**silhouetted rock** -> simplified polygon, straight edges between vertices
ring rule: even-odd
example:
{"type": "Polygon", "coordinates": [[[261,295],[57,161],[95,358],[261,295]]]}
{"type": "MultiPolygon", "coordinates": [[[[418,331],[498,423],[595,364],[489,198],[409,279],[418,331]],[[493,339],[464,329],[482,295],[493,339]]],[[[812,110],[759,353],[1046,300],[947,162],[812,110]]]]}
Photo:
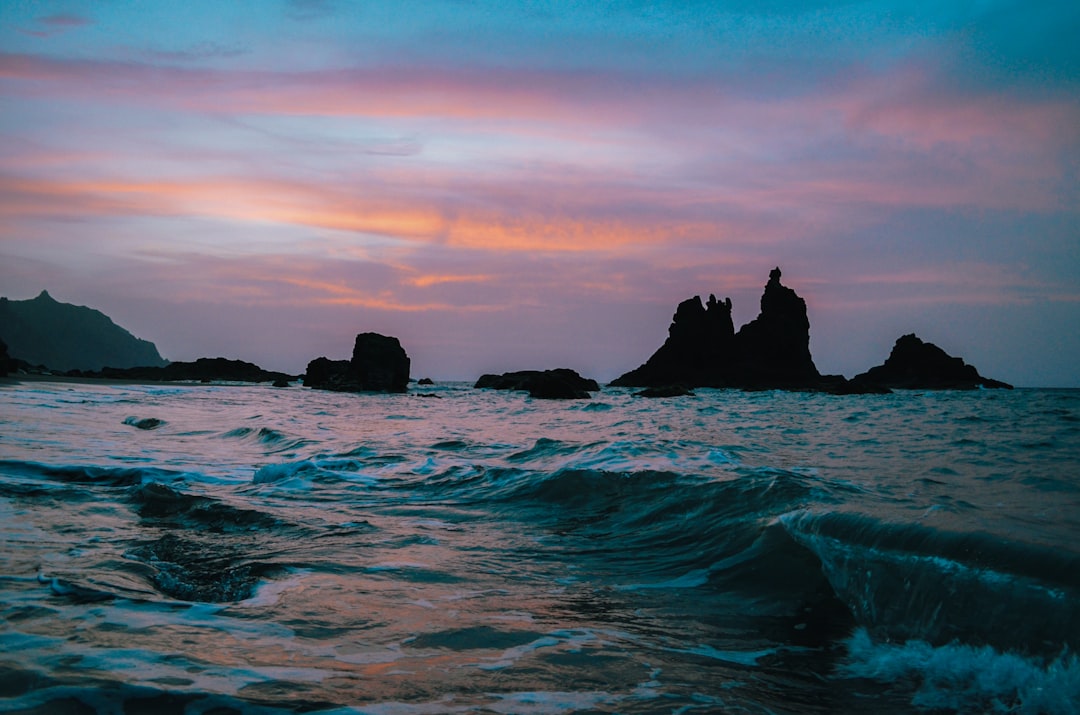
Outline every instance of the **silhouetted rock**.
{"type": "Polygon", "coordinates": [[[855,385],[898,389],[915,389],[934,390],[941,389],[1012,388],[1007,383],[982,377],[973,366],[966,364],[962,358],[949,356],[945,351],[931,343],[924,342],[912,333],[898,338],[886,362],[857,376],[850,381],[855,385]]]}
{"type": "Polygon", "coordinates": [[[0,377],[6,376],[15,370],[15,364],[8,354],[7,346],[2,339],[0,341],[0,377]]]}
{"type": "Polygon", "coordinates": [[[542,399],[589,399],[589,393],[600,389],[599,384],[594,380],[582,377],[576,371],[565,368],[543,371],[521,371],[505,373],[501,375],[485,374],[479,378],[474,387],[504,390],[519,390],[528,391],[531,397],[542,399]]]}
{"type": "Polygon", "coordinates": [[[304,384],[309,387],[338,391],[359,392],[383,392],[402,393],[408,390],[410,360],[397,338],[368,332],[357,335],[351,360],[330,360],[322,356],[310,362],[304,377],[304,384]]]}
{"type": "Polygon", "coordinates": [[[866,383],[857,383],[852,380],[847,380],[843,375],[823,375],[819,384],[814,390],[838,396],[851,395],[874,394],[891,394],[892,390],[887,387],[866,383]]]}
{"type": "Polygon", "coordinates": [[[663,398],[683,396],[694,396],[695,393],[684,385],[666,385],[668,386],[650,387],[634,394],[639,397],[652,398],[663,398]]]}
{"type": "Polygon", "coordinates": [[[778,267],[773,269],[761,299],[759,316],[741,328],[735,338],[737,361],[737,381],[741,386],[758,387],[806,388],[816,386],[821,378],[809,352],[809,323],[805,301],[793,290],[780,284],[781,271],[778,267]]]}
{"type": "Polygon", "coordinates": [[[669,329],[669,337],[644,365],[623,375],[611,383],[613,386],[654,387],[676,384],[695,386],[724,386],[733,376],[734,362],[736,358],[734,329],[731,316],[731,300],[718,301],[712,294],[704,307],[698,295],[679,304],[669,329]]]}
{"type": "Polygon", "coordinates": [[[36,298],[20,301],[0,297],[0,335],[7,344],[11,355],[33,365],[45,365],[52,370],[62,372],[71,370],[96,371],[106,367],[164,366],[168,363],[161,357],[153,343],[136,338],[101,312],[87,307],[58,302],[43,290],[36,298]]]}
{"type": "Polygon", "coordinates": [[[290,386],[290,380],[286,379],[276,379],[272,384],[273,387],[278,388],[284,388],[290,386]]]}
{"type": "Polygon", "coordinates": [[[432,379],[424,377],[418,380],[417,384],[427,386],[435,384],[432,379]]]}
{"type": "Polygon", "coordinates": [[[406,392],[409,380],[410,360],[397,338],[369,332],[357,335],[350,367],[350,374],[354,375],[365,391],[406,392]]]}
{"type": "Polygon", "coordinates": [[[165,421],[157,418],[144,418],[140,419],[135,417],[128,417],[122,422],[126,425],[132,426],[141,430],[154,430],[167,423],[165,421]]]}
{"type": "Polygon", "coordinates": [[[333,390],[346,390],[345,384],[349,379],[348,375],[350,360],[331,360],[325,357],[319,357],[309,362],[305,373],[302,377],[305,387],[333,390]]]}
{"type": "Polygon", "coordinates": [[[195,381],[207,383],[216,381],[229,382],[249,382],[253,383],[272,382],[279,380],[291,380],[296,378],[280,372],[267,371],[256,365],[248,362],[217,357],[218,358],[200,358],[193,362],[173,362],[163,367],[151,366],[142,366],[126,368],[106,367],[99,371],[83,371],[73,376],[146,381],[195,381]]]}
{"type": "Polygon", "coordinates": [[[676,384],[692,387],[734,387],[750,389],[813,389],[819,387],[821,379],[809,353],[809,325],[805,302],[791,289],[780,284],[781,270],[775,267],[762,295],[760,315],[737,332],[733,328],[730,299],[720,302],[712,295],[703,307],[699,296],[689,299],[679,304],[670,327],[668,339],[644,365],[621,376],[610,384],[614,386],[639,387],[659,387],[676,384]]]}

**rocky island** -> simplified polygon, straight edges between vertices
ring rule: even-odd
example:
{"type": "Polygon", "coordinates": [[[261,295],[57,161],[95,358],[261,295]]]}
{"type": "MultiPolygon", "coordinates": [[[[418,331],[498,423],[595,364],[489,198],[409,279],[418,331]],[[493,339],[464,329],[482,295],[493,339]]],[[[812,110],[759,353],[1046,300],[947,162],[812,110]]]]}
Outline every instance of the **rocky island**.
{"type": "Polygon", "coordinates": [[[369,332],[356,336],[351,360],[331,360],[323,356],[311,361],[303,378],[305,386],[321,389],[346,392],[374,392],[405,393],[409,387],[410,359],[397,338],[369,332]]]}
{"type": "Polygon", "coordinates": [[[809,350],[809,324],[806,303],[794,290],[780,283],[782,272],[778,266],[772,270],[762,296],[759,316],[736,332],[731,318],[732,300],[718,301],[712,294],[704,305],[698,295],[678,305],[665,343],[642,365],[609,383],[613,386],[664,389],[660,392],[639,393],[645,396],[678,394],[678,388],[711,387],[722,388],[808,390],[839,394],[884,393],[894,389],[972,389],[976,387],[1011,387],[1005,383],[980,376],[974,368],[910,334],[899,339],[887,362],[849,381],[839,375],[822,375],[815,366],[809,350]]]}
{"type": "Polygon", "coordinates": [[[259,383],[263,382],[286,383],[297,378],[280,372],[267,371],[252,363],[220,357],[208,358],[203,357],[191,362],[178,361],[162,366],[142,366],[126,368],[106,367],[97,371],[68,371],[65,375],[71,377],[83,377],[125,380],[148,381],[242,382],[259,383]]]}
{"type": "Polygon", "coordinates": [[[530,370],[504,373],[500,375],[488,374],[482,375],[473,387],[480,389],[513,390],[529,392],[530,397],[538,399],[590,399],[590,392],[600,391],[600,386],[596,381],[582,376],[572,369],[563,368],[542,371],[530,370]]]}
{"type": "Polygon", "coordinates": [[[814,365],[809,349],[809,324],[805,301],[791,289],[781,284],[781,270],[777,267],[771,273],[763,293],[759,316],[736,332],[731,317],[731,298],[719,302],[712,294],[704,306],[698,296],[686,300],[678,305],[666,342],[641,366],[612,381],[613,386],[638,387],[660,387],[670,385],[689,387],[730,387],[748,389],[810,389],[827,387],[844,378],[823,377],[814,365]]]}
{"type": "Polygon", "coordinates": [[[934,344],[925,342],[912,333],[898,338],[886,362],[856,376],[850,381],[851,385],[891,389],[919,389],[923,390],[995,388],[1012,389],[1012,385],[981,376],[974,366],[966,364],[962,358],[951,356],[934,344]]]}

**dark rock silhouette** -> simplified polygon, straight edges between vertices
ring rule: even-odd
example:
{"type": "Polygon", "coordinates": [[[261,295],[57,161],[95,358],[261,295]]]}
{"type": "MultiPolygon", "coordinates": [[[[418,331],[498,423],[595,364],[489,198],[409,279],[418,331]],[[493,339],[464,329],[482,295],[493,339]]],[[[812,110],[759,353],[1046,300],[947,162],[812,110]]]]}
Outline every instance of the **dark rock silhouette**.
{"type": "Polygon", "coordinates": [[[140,419],[135,417],[129,417],[123,420],[123,424],[132,426],[138,429],[148,431],[157,429],[167,423],[165,421],[157,418],[144,418],[140,419]]]}
{"type": "Polygon", "coordinates": [[[670,327],[668,339],[644,365],[621,376],[610,384],[614,386],[639,387],[660,387],[676,384],[691,387],[714,387],[812,389],[821,387],[823,379],[812,361],[809,349],[809,325],[805,302],[793,290],[780,284],[781,270],[774,268],[761,298],[761,310],[758,317],[735,332],[732,323],[730,298],[720,302],[712,295],[703,307],[699,296],[689,299],[679,304],[670,327]]]}
{"type": "Polygon", "coordinates": [[[599,391],[600,387],[597,381],[580,376],[576,371],[564,368],[542,371],[527,370],[505,373],[500,375],[486,374],[480,377],[473,387],[482,389],[487,388],[501,390],[519,390],[528,391],[531,397],[539,399],[586,399],[590,397],[589,392],[599,391]]]}
{"type": "Polygon", "coordinates": [[[304,384],[309,387],[338,391],[359,392],[382,392],[403,393],[407,391],[409,379],[410,360],[397,338],[369,332],[357,335],[351,360],[330,360],[322,356],[310,362],[304,377],[304,384]]]}
{"type": "Polygon", "coordinates": [[[6,343],[2,340],[0,340],[0,377],[3,377],[15,371],[17,366],[16,361],[9,356],[6,343]]]}
{"type": "Polygon", "coordinates": [[[351,374],[355,375],[365,391],[406,392],[409,380],[410,360],[397,338],[370,332],[359,334],[356,338],[350,369],[351,374]]]}
{"type": "Polygon", "coordinates": [[[721,385],[730,378],[736,358],[734,329],[731,316],[731,300],[717,301],[712,294],[704,307],[698,295],[680,303],[669,327],[669,337],[645,364],[613,381],[613,386],[658,387],[673,384],[694,386],[721,385]]]}
{"type": "Polygon", "coordinates": [[[58,302],[43,290],[36,298],[20,301],[0,297],[0,335],[7,344],[11,355],[33,365],[44,365],[55,371],[84,370],[94,371],[107,367],[165,366],[168,362],[161,357],[153,343],[136,338],[101,312],[87,307],[58,302]]]}
{"type": "Polygon", "coordinates": [[[936,390],[941,389],[1012,388],[1010,384],[982,377],[973,366],[966,364],[962,358],[951,356],[934,344],[925,342],[912,333],[898,338],[886,362],[856,376],[850,381],[853,385],[879,388],[936,390]]]}
{"type": "Polygon", "coordinates": [[[760,302],[760,313],[758,317],[741,328],[735,338],[737,380],[741,386],[760,387],[792,387],[799,388],[815,386],[821,377],[811,357],[809,349],[809,323],[805,301],[792,290],[780,283],[781,272],[778,266],[771,273],[760,302]]]}
{"type": "Polygon", "coordinates": [[[350,389],[346,384],[350,381],[349,374],[350,360],[331,360],[325,357],[319,357],[309,362],[302,380],[305,386],[313,388],[344,391],[350,389]]]}
{"type": "Polygon", "coordinates": [[[267,371],[256,365],[248,362],[217,357],[218,358],[200,358],[193,362],[174,361],[163,367],[155,366],[141,366],[125,368],[107,367],[97,371],[84,371],[74,370],[66,372],[67,376],[147,381],[249,382],[253,383],[270,382],[281,380],[289,381],[296,378],[279,372],[267,371]]]}
{"type": "Polygon", "coordinates": [[[639,397],[652,398],[663,398],[683,396],[694,396],[694,392],[688,388],[682,385],[667,385],[669,386],[650,387],[634,394],[639,397]]]}
{"type": "Polygon", "coordinates": [[[429,386],[434,384],[433,380],[429,378],[425,377],[418,380],[417,384],[420,385],[429,386]]]}

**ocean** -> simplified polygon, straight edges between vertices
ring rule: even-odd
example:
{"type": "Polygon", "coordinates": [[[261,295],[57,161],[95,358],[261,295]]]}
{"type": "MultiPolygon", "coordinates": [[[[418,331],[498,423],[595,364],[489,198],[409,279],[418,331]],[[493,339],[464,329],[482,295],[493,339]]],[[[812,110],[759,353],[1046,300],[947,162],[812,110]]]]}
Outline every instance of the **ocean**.
{"type": "Polygon", "coordinates": [[[444,383],[403,395],[345,394],[290,387],[34,381],[0,385],[0,711],[21,713],[368,713],[379,715],[462,713],[1079,713],[1080,705],[1080,391],[1030,389],[845,396],[701,389],[692,397],[648,401],[627,389],[606,389],[587,401],[538,401],[521,394],[444,383]]]}

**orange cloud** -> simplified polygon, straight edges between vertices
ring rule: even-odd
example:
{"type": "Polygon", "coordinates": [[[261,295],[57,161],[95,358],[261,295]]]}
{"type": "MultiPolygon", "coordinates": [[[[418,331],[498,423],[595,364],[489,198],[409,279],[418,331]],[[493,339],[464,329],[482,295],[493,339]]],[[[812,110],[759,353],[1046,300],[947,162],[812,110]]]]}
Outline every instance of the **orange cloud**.
{"type": "Polygon", "coordinates": [[[492,280],[492,276],[483,274],[463,275],[441,274],[427,274],[405,279],[405,283],[417,287],[425,288],[430,286],[451,283],[483,283],[492,280]]]}

